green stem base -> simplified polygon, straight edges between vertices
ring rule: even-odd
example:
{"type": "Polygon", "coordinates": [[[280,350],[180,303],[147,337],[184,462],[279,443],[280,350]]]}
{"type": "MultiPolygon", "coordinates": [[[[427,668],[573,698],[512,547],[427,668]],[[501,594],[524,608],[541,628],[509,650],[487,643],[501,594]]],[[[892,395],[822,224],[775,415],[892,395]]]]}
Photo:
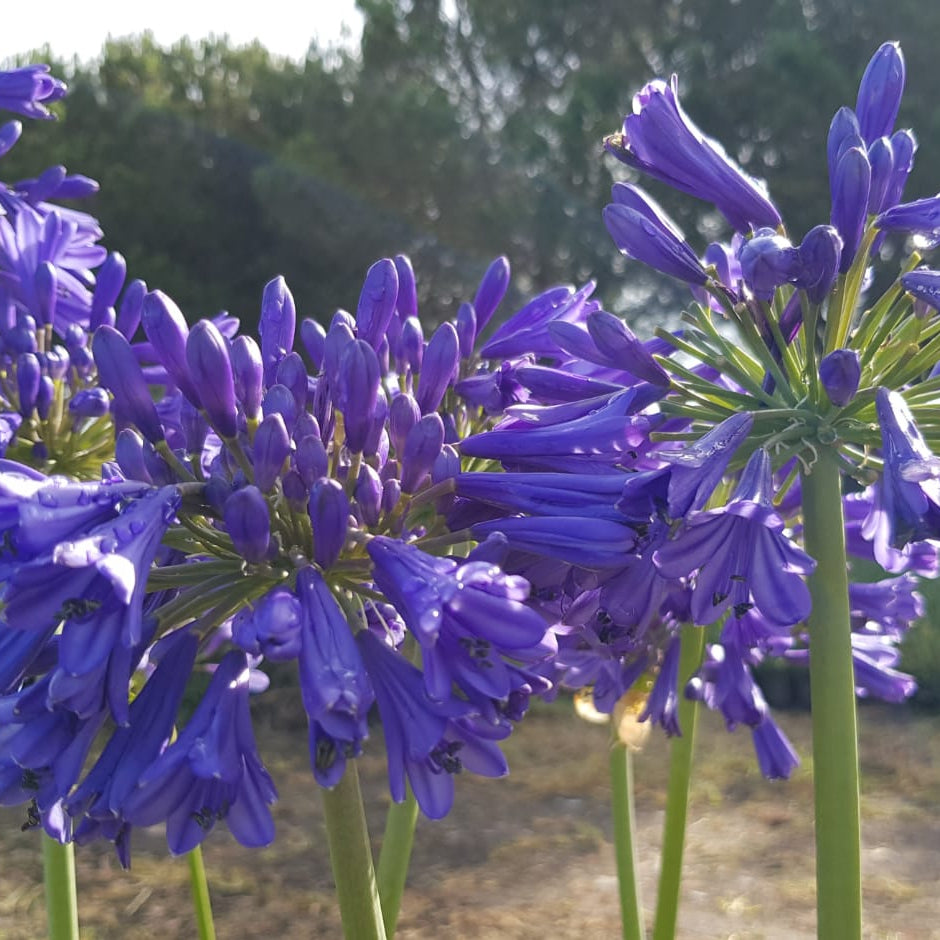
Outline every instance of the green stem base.
{"type": "Polygon", "coordinates": [[[378,892],[387,936],[392,939],[395,933],[410,862],[418,813],[418,806],[415,798],[409,787],[404,803],[391,803],[387,816],[386,825],[377,867],[378,892]]]}
{"type": "Polygon", "coordinates": [[[809,622],[815,804],[818,937],[861,938],[861,897],[859,775],[856,708],[846,556],[839,467],[836,453],[822,448],[817,461],[802,481],[805,550],[817,561],[817,568],[809,580],[813,608],[809,622]]]}
{"type": "Polygon", "coordinates": [[[208,884],[201,847],[198,846],[187,854],[190,874],[190,882],[198,931],[200,940],[215,940],[216,935],[215,931],[208,884]]]}
{"type": "Polygon", "coordinates": [[[79,935],[74,850],[72,843],[62,844],[43,833],[42,840],[42,849],[48,925],[48,937],[52,940],[78,940],[79,935]]]}
{"type": "MultiPolygon", "coordinates": [[[[696,702],[688,700],[682,695],[678,711],[681,736],[672,739],[662,850],[662,858],[653,935],[653,940],[671,940],[675,937],[677,924],[692,762],[698,710],[696,702]]],[[[705,631],[701,628],[685,624],[682,629],[678,686],[681,694],[688,681],[701,664],[705,631]]]]}
{"type": "Polygon", "coordinates": [[[349,761],[342,778],[335,788],[322,790],[326,826],[331,862],[344,932],[345,940],[386,940],[386,933],[380,907],[372,854],[363,806],[356,762],[349,761]]]}
{"type": "Polygon", "coordinates": [[[635,841],[636,830],[633,777],[633,763],[631,751],[615,738],[610,745],[609,760],[614,842],[618,878],[623,940],[646,940],[637,865],[635,841]]]}

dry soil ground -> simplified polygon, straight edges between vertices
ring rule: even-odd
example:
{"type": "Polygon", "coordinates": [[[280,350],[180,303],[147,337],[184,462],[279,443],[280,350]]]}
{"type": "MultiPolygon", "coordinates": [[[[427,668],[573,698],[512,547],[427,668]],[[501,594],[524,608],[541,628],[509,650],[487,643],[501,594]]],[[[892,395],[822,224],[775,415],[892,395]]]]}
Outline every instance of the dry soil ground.
{"type": "MultiPolygon", "coordinates": [[[[608,809],[606,729],[585,724],[572,715],[569,702],[536,708],[507,746],[513,774],[503,781],[461,777],[454,812],[442,822],[421,821],[398,938],[510,938],[614,938],[618,932],[616,888],[608,809]]],[[[780,718],[804,759],[803,766],[789,783],[767,783],[758,774],[747,733],[727,734],[713,715],[701,723],[692,796],[680,936],[691,938],[797,938],[814,936],[814,867],[808,715],[786,712],[780,718]]],[[[289,690],[270,694],[257,722],[260,750],[280,788],[277,841],[268,849],[249,852],[219,829],[207,841],[206,852],[219,938],[338,938],[319,797],[307,767],[305,732],[289,690]]],[[[862,708],[864,878],[866,938],[940,939],[940,718],[903,709],[862,708]]],[[[107,845],[79,849],[79,884],[83,940],[136,937],[193,938],[186,862],[167,858],[161,832],[157,829],[136,834],[132,871],[122,872],[107,845]]],[[[46,929],[36,833],[20,832],[21,811],[0,810],[0,939],[40,938],[46,929]]],[[[646,907],[652,908],[666,775],[666,745],[656,734],[636,761],[638,829],[646,907]]],[[[387,795],[378,733],[361,768],[373,832],[380,832],[387,795]]]]}

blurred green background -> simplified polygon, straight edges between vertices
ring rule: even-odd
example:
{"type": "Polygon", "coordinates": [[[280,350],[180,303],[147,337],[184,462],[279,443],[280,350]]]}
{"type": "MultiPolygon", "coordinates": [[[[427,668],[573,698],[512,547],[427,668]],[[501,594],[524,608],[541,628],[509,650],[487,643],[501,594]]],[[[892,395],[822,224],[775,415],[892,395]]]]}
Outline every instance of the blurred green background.
{"type": "MultiPolygon", "coordinates": [[[[363,273],[377,257],[405,251],[414,261],[425,322],[451,315],[469,297],[491,257],[504,252],[512,260],[514,300],[552,284],[596,278],[607,308],[628,317],[637,328],[677,315],[688,295],[616,254],[599,217],[613,181],[630,175],[600,147],[603,136],[617,129],[633,95],[647,79],[678,73],[683,104],[691,116],[752,174],[766,179],[794,240],[830,216],[825,143],[830,117],[841,104],[854,105],[858,80],[872,52],[885,40],[900,40],[908,65],[908,84],[898,124],[913,127],[921,145],[906,197],[916,198],[936,192],[940,131],[935,76],[940,4],[846,0],[586,0],[546,4],[537,0],[357,0],[363,19],[362,44],[355,48],[311,47],[304,62],[278,60],[258,44],[238,47],[223,40],[184,41],[163,49],[149,35],[109,43],[95,62],[59,61],[52,50],[23,50],[18,62],[46,60],[72,87],[55,123],[32,124],[0,166],[4,180],[29,177],[56,162],[102,181],[101,194],[82,204],[102,220],[107,246],[126,255],[130,274],[173,295],[191,320],[226,309],[252,325],[263,285],[273,274],[285,274],[303,315],[326,320],[337,307],[354,308],[363,273]]],[[[918,677],[921,704],[940,708],[940,629],[923,623],[907,641],[904,666],[918,677]]],[[[730,233],[711,208],[652,184],[649,188],[682,225],[696,248],[730,233]]],[[[778,694],[798,705],[806,698],[797,677],[778,694]]],[[[928,583],[932,611],[940,611],[940,588],[928,583]]]]}

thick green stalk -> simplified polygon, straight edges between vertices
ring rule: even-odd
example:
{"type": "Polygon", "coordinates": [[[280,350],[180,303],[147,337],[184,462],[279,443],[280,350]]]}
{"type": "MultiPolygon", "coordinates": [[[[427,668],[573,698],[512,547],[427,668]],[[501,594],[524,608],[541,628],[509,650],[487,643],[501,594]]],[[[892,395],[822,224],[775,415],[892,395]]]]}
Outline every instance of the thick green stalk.
{"type": "Polygon", "coordinates": [[[216,935],[215,931],[209,890],[201,848],[199,845],[187,854],[190,874],[190,882],[199,936],[200,940],[215,940],[216,935]]]}
{"type": "Polygon", "coordinates": [[[326,826],[331,862],[344,932],[345,940],[387,940],[380,906],[372,854],[360,789],[356,761],[349,761],[342,779],[333,789],[322,789],[326,826]]]}
{"type": "Polygon", "coordinates": [[[630,750],[614,736],[610,744],[609,760],[614,840],[619,889],[623,940],[646,940],[639,883],[635,843],[636,826],[635,817],[632,755],[630,750]]]}
{"type": "Polygon", "coordinates": [[[48,937],[52,940],[78,940],[79,935],[74,855],[73,844],[62,844],[43,833],[42,837],[44,878],[48,923],[48,937]]]}
{"type": "MultiPolygon", "coordinates": [[[[653,940],[673,940],[676,934],[692,760],[697,718],[697,704],[681,697],[679,707],[679,721],[682,734],[671,741],[670,763],[662,847],[662,861],[659,881],[653,940]]],[[[679,672],[680,696],[685,685],[700,665],[704,646],[704,629],[685,625],[682,629],[679,672]]]]}
{"type": "Polygon", "coordinates": [[[417,802],[409,787],[404,802],[391,804],[386,820],[386,826],[377,867],[378,891],[387,937],[394,937],[410,861],[418,812],[417,802]]]}
{"type": "Polygon", "coordinates": [[[818,937],[861,938],[859,775],[855,695],[845,543],[839,468],[836,452],[822,447],[811,473],[803,475],[802,486],[805,548],[818,564],[809,581],[813,608],[809,623],[815,802],[818,937]]]}

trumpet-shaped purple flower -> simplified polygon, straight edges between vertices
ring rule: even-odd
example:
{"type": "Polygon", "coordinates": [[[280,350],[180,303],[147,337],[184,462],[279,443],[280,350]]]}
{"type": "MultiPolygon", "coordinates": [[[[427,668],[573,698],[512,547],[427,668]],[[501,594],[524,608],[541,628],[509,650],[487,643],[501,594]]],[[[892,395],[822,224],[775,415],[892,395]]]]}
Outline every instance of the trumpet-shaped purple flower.
{"type": "Polygon", "coordinates": [[[880,542],[896,549],[915,541],[940,538],[940,459],[932,454],[916,425],[912,414],[901,394],[880,387],[876,394],[876,406],[882,437],[884,472],[875,486],[876,500],[862,530],[864,537],[880,542]]]}
{"type": "Polygon", "coordinates": [[[343,775],[347,759],[361,754],[361,741],[368,737],[367,714],[375,696],[349,625],[325,581],[316,569],[308,566],[297,574],[297,590],[301,613],[300,636],[300,676],[304,707],[308,716],[311,765],[316,778],[323,786],[335,786],[343,775]]]}
{"type": "Polygon", "coordinates": [[[816,563],[785,536],[783,521],[772,507],[770,459],[765,451],[757,450],[748,461],[731,501],[721,509],[690,513],[677,537],[655,552],[656,565],[665,577],[680,578],[697,570],[691,604],[694,621],[701,624],[713,623],[730,607],[738,616],[755,606],[770,622],[783,625],[794,624],[808,616],[811,604],[808,589],[801,576],[809,575],[816,563]]]}
{"type": "Polygon", "coordinates": [[[0,72],[0,109],[11,111],[27,117],[42,119],[51,119],[55,116],[47,109],[46,105],[60,99],[66,94],[67,85],[50,74],[49,66],[44,64],[33,64],[11,70],[0,72]]]}
{"type": "Polygon", "coordinates": [[[481,356],[490,359],[510,358],[530,353],[557,355],[557,347],[552,339],[550,329],[546,334],[546,327],[556,322],[581,323],[588,314],[600,308],[600,304],[590,299],[595,287],[592,281],[576,291],[566,286],[553,287],[536,296],[498,327],[480,351],[481,356]]]}
{"type": "Polygon", "coordinates": [[[650,417],[635,413],[636,405],[643,399],[635,388],[596,403],[596,407],[574,417],[537,427],[497,429],[468,437],[461,442],[460,449],[463,455],[498,459],[512,469],[527,470],[603,472],[616,465],[632,460],[640,449],[648,446],[648,433],[655,420],[650,417]]]}
{"type": "Polygon", "coordinates": [[[529,584],[521,577],[504,574],[498,567],[482,560],[460,564],[450,559],[435,558],[410,545],[380,536],[369,541],[368,550],[373,562],[375,582],[399,612],[422,646],[425,685],[429,695],[437,701],[449,699],[454,682],[469,695],[482,695],[488,699],[507,700],[514,685],[504,658],[526,662],[542,660],[553,650],[544,618],[523,603],[529,595],[529,584]]]}
{"type": "Polygon", "coordinates": [[[764,186],[737,167],[717,142],[703,135],[682,109],[678,98],[677,79],[674,75],[670,82],[655,80],[647,84],[633,99],[633,113],[625,116],[622,133],[606,139],[605,146],[617,159],[681,191],[714,204],[736,230],[745,231],[752,227],[766,226],[774,228],[781,223],[780,215],[767,196],[764,186]]]}
{"type": "Polygon", "coordinates": [[[159,756],[172,734],[177,713],[195,657],[197,644],[196,637],[185,631],[163,641],[158,664],[139,694],[130,705],[128,723],[113,733],[100,756],[78,787],[65,798],[64,807],[67,814],[78,822],[74,835],[75,841],[80,845],[102,837],[114,842],[121,865],[127,869],[130,864],[130,826],[123,813],[124,804],[136,787],[142,775],[159,756]]]}
{"type": "Polygon", "coordinates": [[[635,530],[619,521],[575,515],[552,515],[548,516],[514,516],[476,523],[471,526],[474,538],[481,540],[493,533],[500,532],[507,538],[509,545],[513,550],[556,559],[589,569],[620,568],[635,547],[637,539],[635,530]]]}
{"type": "Polygon", "coordinates": [[[129,824],[148,826],[165,821],[168,847],[173,855],[181,855],[199,845],[217,822],[224,819],[237,841],[247,847],[268,845],[274,838],[274,825],[268,806],[276,801],[277,792],[257,753],[249,712],[248,691],[249,670],[244,652],[228,652],[216,669],[205,695],[176,740],[141,774],[136,788],[127,798],[122,809],[129,824]]]}
{"type": "Polygon", "coordinates": [[[661,726],[669,737],[681,735],[678,719],[679,694],[678,689],[678,674],[680,647],[679,637],[675,636],[669,643],[645,706],[638,719],[642,721],[649,720],[661,726]]]}
{"type": "Polygon", "coordinates": [[[455,479],[456,494],[461,497],[475,500],[510,512],[529,513],[537,515],[598,517],[622,522],[624,517],[613,505],[623,488],[619,476],[603,474],[519,473],[512,474],[512,485],[508,487],[505,473],[489,472],[459,473],[455,479]]]}
{"type": "Polygon", "coordinates": [[[127,720],[127,680],[140,655],[140,645],[150,639],[153,624],[148,625],[143,602],[149,570],[181,499],[175,487],[166,487],[133,500],[114,518],[56,544],[50,552],[16,567],[8,579],[5,595],[7,623],[15,629],[45,632],[64,622],[58,649],[58,669],[49,695],[86,715],[103,706],[105,695],[117,722],[127,720]]]}
{"type": "Polygon", "coordinates": [[[773,718],[767,715],[761,723],[752,729],[752,739],[761,772],[766,779],[788,779],[800,762],[796,752],[773,718]]]}
{"type": "Polygon", "coordinates": [[[656,455],[669,465],[659,470],[637,472],[626,477],[617,507],[627,519],[639,522],[666,512],[671,519],[680,519],[692,510],[697,510],[703,507],[722,478],[733,455],[747,437],[753,425],[753,416],[745,412],[728,418],[688,446],[678,451],[662,451],[656,455]]]}
{"type": "Polygon", "coordinates": [[[505,762],[492,739],[492,731],[474,719],[472,706],[451,697],[442,702],[434,702],[426,693],[420,671],[369,631],[357,633],[356,640],[374,686],[385,736],[390,792],[396,802],[404,801],[406,775],[420,807],[426,816],[433,819],[441,818],[449,812],[454,796],[454,776],[466,766],[474,772],[489,776],[503,776],[507,771],[505,762]]]}

